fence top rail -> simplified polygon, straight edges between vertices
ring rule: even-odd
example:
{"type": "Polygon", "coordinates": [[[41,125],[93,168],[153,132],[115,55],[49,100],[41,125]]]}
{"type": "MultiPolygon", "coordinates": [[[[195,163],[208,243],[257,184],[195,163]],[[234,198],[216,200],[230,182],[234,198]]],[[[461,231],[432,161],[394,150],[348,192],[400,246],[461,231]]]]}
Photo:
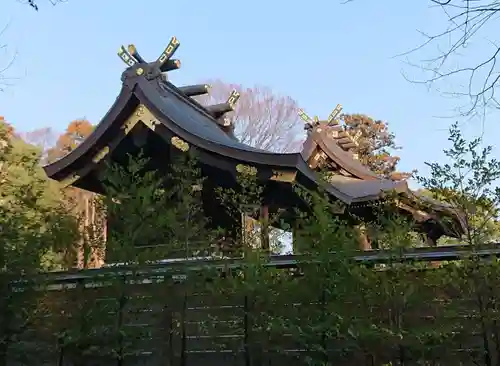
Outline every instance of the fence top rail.
{"type": "MultiPolygon", "coordinates": [[[[61,282],[77,282],[91,279],[96,280],[114,277],[137,275],[161,275],[165,273],[171,273],[209,269],[215,270],[224,269],[241,268],[247,263],[244,258],[228,258],[194,257],[196,258],[168,259],[142,264],[130,264],[124,263],[110,264],[98,269],[89,269],[43,273],[33,276],[26,277],[26,281],[61,282]]],[[[357,262],[371,264],[394,262],[405,262],[412,261],[419,262],[459,260],[472,255],[483,258],[500,256],[500,243],[489,243],[479,247],[472,247],[468,245],[455,245],[436,247],[423,247],[398,250],[380,250],[358,251],[354,252],[351,258],[357,262]]],[[[288,254],[286,255],[271,255],[265,259],[263,265],[268,267],[281,269],[294,268],[301,264],[314,263],[313,256],[288,254]]],[[[337,252],[330,252],[333,257],[337,252]]]]}

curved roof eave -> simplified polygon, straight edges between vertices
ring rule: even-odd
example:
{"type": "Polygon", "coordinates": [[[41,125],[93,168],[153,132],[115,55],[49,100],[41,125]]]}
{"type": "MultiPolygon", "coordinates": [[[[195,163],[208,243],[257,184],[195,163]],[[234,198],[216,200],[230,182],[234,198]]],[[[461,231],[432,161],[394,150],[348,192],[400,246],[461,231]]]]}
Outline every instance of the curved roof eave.
{"type": "MultiPolygon", "coordinates": [[[[297,170],[311,182],[318,184],[320,179],[315,172],[308,167],[301,153],[292,153],[282,154],[270,152],[254,148],[229,138],[224,132],[219,129],[209,116],[205,116],[203,111],[198,111],[190,105],[189,99],[184,97],[174,89],[166,88],[160,91],[155,83],[144,79],[139,82],[135,92],[138,98],[160,121],[164,126],[184,140],[193,145],[206,151],[251,164],[297,170]],[[203,135],[202,130],[206,130],[208,135],[203,135]]],[[[387,182],[377,177],[377,181],[362,182],[369,185],[368,194],[365,188],[353,195],[341,185],[329,184],[326,187],[327,192],[347,204],[358,202],[380,199],[380,194],[386,191],[395,189],[399,192],[401,183],[391,182],[390,187],[385,187],[387,182]]]]}
{"type": "MultiPolygon", "coordinates": [[[[379,178],[376,180],[365,181],[339,175],[334,177],[324,185],[325,191],[347,204],[354,204],[364,202],[381,200],[384,194],[389,192],[406,193],[409,189],[406,181],[393,181],[379,178]]],[[[309,180],[318,184],[320,179],[317,173],[310,169],[305,161],[302,159],[297,167],[301,174],[309,180]]]]}
{"type": "Polygon", "coordinates": [[[220,129],[209,115],[191,105],[189,98],[182,95],[173,89],[167,88],[158,91],[159,86],[142,78],[138,83],[135,93],[138,98],[160,121],[167,129],[192,145],[209,152],[235,159],[248,163],[293,169],[297,169],[297,165],[302,158],[300,153],[288,153],[280,154],[258,149],[234,140],[220,129]]]}
{"type": "Polygon", "coordinates": [[[467,232],[467,221],[465,212],[454,206],[444,202],[439,201],[435,199],[424,195],[416,191],[412,191],[413,196],[412,198],[424,203],[430,206],[433,210],[437,212],[441,212],[442,214],[447,215],[455,219],[462,232],[462,234],[467,232]]]}
{"type": "Polygon", "coordinates": [[[89,136],[71,152],[52,163],[45,165],[43,168],[48,177],[52,178],[62,171],[68,168],[83,156],[90,152],[92,149],[120,116],[124,113],[134,95],[134,90],[123,86],[122,87],[119,94],[115,101],[106,114],[101,120],[89,136]]]}
{"type": "MultiPolygon", "coordinates": [[[[215,120],[208,114],[198,110],[189,103],[190,98],[184,96],[175,89],[165,90],[161,93],[155,85],[155,81],[149,81],[144,78],[137,78],[134,82],[123,85],[117,98],[106,114],[87,138],[72,151],[54,162],[43,167],[48,177],[59,180],[72,174],[75,169],[71,167],[81,159],[88,160],[83,166],[91,165],[89,157],[94,151],[96,147],[107,143],[101,141],[117,119],[122,123],[137,106],[142,103],[145,107],[150,109],[156,118],[170,131],[193,145],[206,151],[246,163],[296,171],[302,159],[300,153],[284,154],[278,154],[254,148],[234,140],[218,127],[215,120]],[[204,131],[201,124],[208,123],[211,128],[211,135],[204,136],[200,131],[204,131]],[[177,106],[171,104],[172,101],[176,101],[177,106]],[[135,103],[130,103],[131,99],[135,103]]],[[[78,170],[86,170],[80,166],[78,170]]]]}
{"type": "MultiPolygon", "coordinates": [[[[318,184],[320,179],[314,171],[309,168],[301,153],[278,154],[254,148],[232,139],[219,129],[210,116],[195,106],[190,105],[189,98],[182,95],[173,88],[167,88],[160,90],[155,81],[149,81],[144,78],[139,78],[133,85],[123,86],[115,102],[89,137],[84,140],[76,149],[55,162],[44,167],[46,174],[52,178],[62,171],[67,169],[79,159],[88,154],[124,111],[130,112],[131,108],[127,108],[131,100],[135,101],[133,106],[143,103],[163,125],[173,133],[193,145],[203,150],[246,163],[298,171],[309,181],[318,184]]],[[[327,192],[347,204],[380,199],[380,194],[395,187],[387,187],[377,176],[377,180],[355,182],[333,182],[325,187],[327,192]],[[353,183],[360,188],[352,187],[353,183]]]]}
{"type": "MultiPolygon", "coordinates": [[[[297,166],[297,169],[301,174],[304,177],[309,181],[316,185],[319,185],[320,179],[318,176],[318,174],[308,167],[307,163],[301,158],[297,166]]],[[[341,201],[346,204],[350,204],[353,202],[353,198],[347,194],[341,189],[340,189],[334,185],[330,184],[325,184],[324,187],[327,193],[333,196],[341,201]]]]}

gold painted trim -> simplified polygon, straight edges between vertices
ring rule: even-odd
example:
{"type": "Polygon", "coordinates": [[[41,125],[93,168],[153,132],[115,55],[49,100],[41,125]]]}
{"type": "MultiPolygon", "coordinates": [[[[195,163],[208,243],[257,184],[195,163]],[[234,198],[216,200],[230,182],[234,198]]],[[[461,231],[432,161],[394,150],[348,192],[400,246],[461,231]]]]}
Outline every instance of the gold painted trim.
{"type": "Polygon", "coordinates": [[[189,144],[183,140],[176,136],[175,136],[171,138],[171,144],[178,149],[184,152],[188,151],[189,149],[189,144]]]}
{"type": "Polygon", "coordinates": [[[144,115],[146,108],[144,105],[140,104],[136,107],[136,108],[133,114],[134,114],[138,117],[142,117],[140,116],[144,115]]]}
{"type": "Polygon", "coordinates": [[[236,171],[241,174],[245,175],[249,175],[254,176],[257,174],[257,168],[242,164],[238,164],[236,167],[236,171]]]}
{"type": "Polygon", "coordinates": [[[79,178],[80,180],[80,175],[75,173],[66,177],[59,182],[65,187],[69,186],[76,182],[79,178]]]}
{"type": "Polygon", "coordinates": [[[130,132],[135,126],[138,122],[138,120],[134,118],[135,119],[130,119],[126,121],[122,127],[123,130],[125,135],[128,135],[130,132]]]}
{"type": "MultiPolygon", "coordinates": [[[[143,104],[139,104],[130,116],[125,121],[121,127],[125,135],[128,135],[137,123],[141,122],[149,128],[154,131],[156,126],[160,123],[149,109],[146,108],[143,104]]],[[[82,177],[76,173],[65,178],[60,181],[65,187],[71,185],[82,177]]],[[[95,155],[92,159],[93,162],[96,163],[103,159],[110,151],[110,147],[106,146],[95,155]]]]}
{"type": "Polygon", "coordinates": [[[128,135],[135,125],[140,122],[147,126],[150,130],[154,131],[156,126],[160,123],[151,111],[142,104],[139,104],[132,114],[124,123],[122,127],[123,131],[124,131],[125,135],[128,135]]]}
{"type": "Polygon", "coordinates": [[[236,90],[233,90],[230,95],[227,101],[227,102],[234,111],[235,106],[238,101],[240,97],[240,93],[236,90]]]}
{"type": "MultiPolygon", "coordinates": [[[[141,119],[140,122],[141,122],[149,128],[150,130],[155,131],[156,125],[160,124],[159,123],[159,122],[155,117],[151,115],[151,117],[147,116],[145,116],[146,118],[141,119]]],[[[149,110],[148,112],[150,113],[149,110]]]]}
{"type": "Polygon", "coordinates": [[[273,170],[271,179],[270,180],[286,182],[290,183],[295,181],[296,176],[297,172],[293,171],[283,171],[273,170]]]}
{"type": "Polygon", "coordinates": [[[109,146],[106,146],[98,152],[92,159],[92,160],[94,163],[98,163],[100,161],[108,154],[110,150],[109,146]]]}
{"type": "Polygon", "coordinates": [[[333,213],[336,214],[344,214],[346,211],[346,205],[342,204],[340,204],[338,205],[333,207],[333,213]]]}

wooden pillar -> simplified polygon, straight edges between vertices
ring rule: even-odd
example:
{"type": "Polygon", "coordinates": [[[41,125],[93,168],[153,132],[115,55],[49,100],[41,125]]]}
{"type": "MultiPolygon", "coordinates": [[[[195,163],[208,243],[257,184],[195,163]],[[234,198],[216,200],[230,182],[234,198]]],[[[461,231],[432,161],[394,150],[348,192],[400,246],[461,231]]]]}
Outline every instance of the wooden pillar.
{"type": "Polygon", "coordinates": [[[293,254],[297,254],[299,253],[299,249],[298,247],[299,243],[299,239],[298,236],[299,232],[296,227],[295,224],[292,229],[292,252],[293,254]]]}
{"type": "Polygon", "coordinates": [[[257,216],[259,213],[260,206],[256,205],[246,205],[241,207],[241,231],[242,245],[245,247],[244,250],[256,248],[260,241],[260,236],[256,237],[255,233],[256,233],[257,216]]]}
{"type": "Polygon", "coordinates": [[[425,244],[426,244],[433,247],[437,246],[437,242],[440,237],[444,234],[443,228],[435,221],[432,219],[428,219],[430,220],[425,221],[422,226],[421,228],[422,232],[425,236],[424,235],[425,244]]]}
{"type": "Polygon", "coordinates": [[[253,234],[255,229],[254,226],[254,220],[250,217],[250,213],[244,210],[241,212],[242,224],[242,242],[245,247],[251,247],[253,242],[253,234]]]}
{"type": "MultiPolygon", "coordinates": [[[[425,233],[425,244],[431,247],[436,247],[437,245],[437,239],[438,241],[439,237],[437,234],[437,230],[432,230],[432,229],[425,233]]],[[[432,261],[428,263],[431,268],[439,268],[441,264],[439,261],[432,261]]]]}
{"type": "Polygon", "coordinates": [[[263,250],[269,251],[270,249],[269,225],[269,207],[266,205],[261,205],[260,210],[259,216],[261,228],[261,246],[263,250]]]}
{"type": "Polygon", "coordinates": [[[437,246],[437,240],[428,234],[426,234],[425,237],[425,244],[429,246],[433,247],[437,246]]]}

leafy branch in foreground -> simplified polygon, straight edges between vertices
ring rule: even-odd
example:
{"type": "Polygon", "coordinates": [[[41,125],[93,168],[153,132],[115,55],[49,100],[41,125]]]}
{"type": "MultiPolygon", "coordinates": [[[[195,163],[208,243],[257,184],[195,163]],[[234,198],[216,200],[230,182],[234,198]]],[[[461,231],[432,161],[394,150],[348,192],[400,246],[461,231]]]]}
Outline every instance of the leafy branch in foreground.
{"type": "Polygon", "coordinates": [[[479,137],[468,142],[462,135],[457,123],[451,125],[449,140],[452,146],[443,151],[450,162],[445,164],[431,163],[426,164],[431,168],[430,177],[418,177],[419,182],[438,199],[448,203],[457,209],[459,214],[462,218],[462,225],[465,230],[464,240],[471,245],[479,245],[493,240],[497,240],[500,236],[500,228],[498,220],[498,212],[500,200],[500,189],[497,185],[500,177],[500,161],[491,157],[492,146],[481,147],[482,141],[479,137]]]}
{"type": "Polygon", "coordinates": [[[211,233],[207,228],[207,219],[203,216],[201,189],[203,182],[194,158],[181,156],[175,160],[168,172],[158,172],[151,168],[149,160],[141,156],[137,158],[129,157],[127,166],[111,165],[105,179],[106,196],[105,205],[109,219],[110,234],[107,241],[108,261],[116,261],[127,262],[131,260],[156,260],[174,257],[206,256],[210,250],[206,243],[210,243],[211,233]]]}
{"type": "MultiPolygon", "coordinates": [[[[40,165],[40,151],[25,143],[14,135],[13,129],[4,122],[0,120],[0,243],[0,322],[0,365],[8,364],[7,355],[21,362],[26,354],[26,343],[20,341],[21,335],[35,326],[47,309],[44,296],[36,289],[40,284],[33,280],[34,276],[42,271],[61,268],[62,262],[59,255],[68,249],[79,236],[75,220],[64,208],[60,199],[58,186],[46,179],[40,165]]],[[[39,352],[43,349],[32,342],[31,346],[39,352]]]]}
{"type": "Polygon", "coordinates": [[[456,123],[451,126],[449,139],[451,147],[443,151],[450,162],[443,164],[434,163],[428,164],[431,169],[430,177],[419,177],[420,183],[438,199],[447,202],[457,210],[462,219],[462,226],[464,230],[463,241],[470,246],[470,253],[460,261],[444,264],[439,271],[441,279],[438,283],[440,288],[440,301],[446,305],[439,310],[443,321],[448,320],[448,327],[456,349],[458,343],[470,347],[469,356],[472,362],[491,366],[500,364],[498,353],[500,349],[500,331],[498,314],[500,301],[500,294],[497,290],[500,266],[497,258],[492,258],[488,261],[480,260],[474,253],[475,248],[490,241],[497,241],[500,236],[500,226],[498,220],[498,206],[500,198],[500,190],[497,184],[500,177],[500,162],[491,156],[492,146],[482,147],[481,137],[467,141],[456,123]]]}

